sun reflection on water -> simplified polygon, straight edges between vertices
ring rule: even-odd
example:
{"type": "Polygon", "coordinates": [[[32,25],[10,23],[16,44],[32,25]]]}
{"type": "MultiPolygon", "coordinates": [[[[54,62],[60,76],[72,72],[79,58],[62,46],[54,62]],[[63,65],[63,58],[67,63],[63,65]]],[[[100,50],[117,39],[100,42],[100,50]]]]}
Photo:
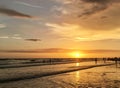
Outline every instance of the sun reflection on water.
{"type": "Polygon", "coordinates": [[[79,64],[77,61],[76,66],[80,66],[80,62],[79,64]]]}

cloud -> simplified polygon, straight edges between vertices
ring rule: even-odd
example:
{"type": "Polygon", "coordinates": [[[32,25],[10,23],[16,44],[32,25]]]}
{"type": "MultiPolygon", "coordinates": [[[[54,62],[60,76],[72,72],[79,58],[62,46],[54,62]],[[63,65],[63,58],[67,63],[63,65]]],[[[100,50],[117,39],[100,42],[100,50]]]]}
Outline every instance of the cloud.
{"type": "Polygon", "coordinates": [[[17,40],[22,39],[22,37],[18,37],[14,36],[13,37],[9,37],[13,39],[19,39],[17,40]]]}
{"type": "Polygon", "coordinates": [[[120,52],[120,50],[112,50],[108,49],[110,50],[101,49],[99,50],[83,50],[83,52],[88,53],[111,53],[109,52],[114,53],[120,52]]]}
{"type": "Polygon", "coordinates": [[[58,35],[62,38],[59,38],[63,40],[68,40],[76,42],[84,42],[91,41],[95,42],[93,41],[97,41],[110,40],[108,41],[116,40],[120,40],[120,29],[107,31],[103,31],[91,30],[85,29],[79,25],[77,24],[70,24],[64,23],[60,24],[52,23],[46,23],[46,27],[47,26],[51,29],[51,33],[52,31],[53,33],[58,35]]]}
{"type": "Polygon", "coordinates": [[[16,1],[15,3],[27,6],[37,8],[43,8],[43,7],[35,5],[30,4],[28,3],[16,1]]]}
{"type": "Polygon", "coordinates": [[[30,41],[34,42],[41,41],[40,39],[23,39],[26,41],[30,41]]]}
{"type": "Polygon", "coordinates": [[[70,51],[69,49],[55,48],[46,48],[48,49],[44,49],[30,50],[0,50],[0,52],[13,53],[64,53],[70,51]]]}
{"type": "Polygon", "coordinates": [[[5,28],[7,26],[4,24],[0,24],[0,28],[5,28]]]}
{"type": "Polygon", "coordinates": [[[8,39],[10,37],[6,36],[0,36],[0,39],[8,39]]]}
{"type": "Polygon", "coordinates": [[[33,16],[19,12],[15,10],[7,8],[0,7],[0,13],[10,16],[16,17],[19,18],[35,18],[33,16]]]}
{"type": "Polygon", "coordinates": [[[65,9],[62,7],[60,7],[54,6],[52,10],[53,11],[55,12],[57,16],[59,15],[63,15],[61,14],[66,15],[70,13],[65,9]]]}
{"type": "Polygon", "coordinates": [[[79,0],[87,3],[93,3],[102,4],[106,4],[112,2],[110,3],[115,3],[120,2],[119,0],[79,0]]]}
{"type": "MultiPolygon", "coordinates": [[[[73,2],[66,5],[62,5],[64,6],[62,7],[70,13],[66,15],[63,14],[60,19],[61,21],[61,22],[73,24],[77,24],[83,27],[83,29],[94,30],[101,30],[105,31],[108,30],[112,30],[116,29],[120,27],[120,9],[119,11],[120,7],[120,0],[71,0],[69,1],[73,2]]],[[[64,2],[65,2],[65,0],[61,0],[64,2]]]]}
{"type": "Polygon", "coordinates": [[[22,37],[16,36],[10,36],[12,37],[8,36],[0,36],[0,39],[24,39],[22,37]]]}
{"type": "MultiPolygon", "coordinates": [[[[74,1],[72,2],[76,2],[78,7],[82,4],[83,4],[83,7],[84,9],[82,13],[80,13],[79,17],[81,17],[95,14],[103,11],[112,7],[113,7],[113,4],[117,4],[120,3],[120,1],[118,0],[76,0],[78,1],[74,1]],[[86,8],[87,7],[89,8],[86,8]]],[[[81,9],[80,7],[79,11],[81,9]]]]}
{"type": "Polygon", "coordinates": [[[71,4],[72,2],[72,0],[54,0],[57,2],[62,3],[66,5],[67,4],[71,4]]]}
{"type": "Polygon", "coordinates": [[[92,9],[89,9],[83,12],[82,14],[78,15],[78,17],[81,17],[91,15],[98,13],[98,12],[106,10],[108,7],[107,5],[98,5],[96,6],[90,8],[92,9]]]}
{"type": "Polygon", "coordinates": [[[112,0],[81,0],[84,2],[93,3],[98,3],[100,4],[103,3],[101,4],[106,3],[112,0]]]}
{"type": "MultiPolygon", "coordinates": [[[[90,9],[87,9],[83,14],[82,12],[81,16],[90,15],[103,11],[107,9],[113,5],[111,4],[118,3],[120,2],[119,0],[80,0],[82,1],[86,4],[87,2],[87,4],[91,4],[90,8],[89,6],[90,9]]],[[[80,16],[79,15],[79,17],[80,17],[80,16]]]]}
{"type": "Polygon", "coordinates": [[[120,38],[118,39],[97,39],[85,38],[78,38],[80,37],[76,38],[76,41],[79,42],[86,42],[87,43],[92,42],[93,43],[97,42],[101,43],[99,42],[106,43],[110,43],[108,42],[116,43],[114,42],[119,43],[120,43],[120,38]]]}
{"type": "Polygon", "coordinates": [[[20,34],[15,34],[12,36],[0,36],[0,39],[12,39],[21,40],[34,42],[41,41],[41,39],[27,39],[20,36],[20,34]]]}
{"type": "Polygon", "coordinates": [[[43,49],[29,50],[0,50],[0,52],[7,53],[69,53],[79,51],[85,53],[111,53],[109,52],[115,53],[120,52],[120,50],[112,50],[110,49],[106,50],[102,49],[92,50],[86,50],[74,49],[70,49],[56,48],[46,48],[48,49],[43,49]]]}

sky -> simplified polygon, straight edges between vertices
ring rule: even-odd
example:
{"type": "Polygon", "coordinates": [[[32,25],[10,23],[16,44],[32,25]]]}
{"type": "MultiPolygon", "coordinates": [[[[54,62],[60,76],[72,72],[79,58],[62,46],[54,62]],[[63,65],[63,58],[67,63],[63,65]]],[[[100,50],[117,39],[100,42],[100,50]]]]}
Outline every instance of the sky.
{"type": "Polygon", "coordinates": [[[81,57],[120,57],[120,4],[120,0],[0,0],[0,58],[8,58],[6,57],[13,58],[44,58],[55,57],[53,58],[59,57],[61,58],[72,57],[72,53],[77,52],[84,56],[81,57]]]}

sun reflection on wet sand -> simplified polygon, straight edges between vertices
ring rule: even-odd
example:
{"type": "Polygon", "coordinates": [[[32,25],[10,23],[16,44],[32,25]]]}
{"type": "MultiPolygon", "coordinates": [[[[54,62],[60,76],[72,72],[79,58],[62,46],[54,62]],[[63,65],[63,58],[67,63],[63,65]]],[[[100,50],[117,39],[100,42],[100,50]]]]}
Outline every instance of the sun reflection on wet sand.
{"type": "Polygon", "coordinates": [[[78,70],[76,73],[76,79],[79,80],[80,74],[80,72],[78,70]]]}
{"type": "MultiPolygon", "coordinates": [[[[76,71],[75,75],[76,81],[77,82],[79,82],[80,76],[80,71],[76,71]]],[[[76,67],[80,66],[80,63],[78,61],[76,64],[76,67]]]]}
{"type": "Polygon", "coordinates": [[[76,71],[75,75],[76,85],[75,84],[76,88],[80,88],[79,87],[80,75],[80,71],[76,71]]]}

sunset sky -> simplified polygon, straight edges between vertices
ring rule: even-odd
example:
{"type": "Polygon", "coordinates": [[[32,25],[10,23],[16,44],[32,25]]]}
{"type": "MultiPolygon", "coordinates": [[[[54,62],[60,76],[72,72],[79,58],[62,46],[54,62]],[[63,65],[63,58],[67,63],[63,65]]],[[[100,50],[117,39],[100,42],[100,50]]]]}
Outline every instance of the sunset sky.
{"type": "Polygon", "coordinates": [[[120,0],[0,0],[0,58],[5,57],[18,57],[22,58],[23,57],[27,58],[32,57],[44,57],[42,58],[51,57],[75,57],[71,54],[78,51],[81,55],[81,57],[115,57],[115,56],[119,57],[120,55],[120,0]]]}

